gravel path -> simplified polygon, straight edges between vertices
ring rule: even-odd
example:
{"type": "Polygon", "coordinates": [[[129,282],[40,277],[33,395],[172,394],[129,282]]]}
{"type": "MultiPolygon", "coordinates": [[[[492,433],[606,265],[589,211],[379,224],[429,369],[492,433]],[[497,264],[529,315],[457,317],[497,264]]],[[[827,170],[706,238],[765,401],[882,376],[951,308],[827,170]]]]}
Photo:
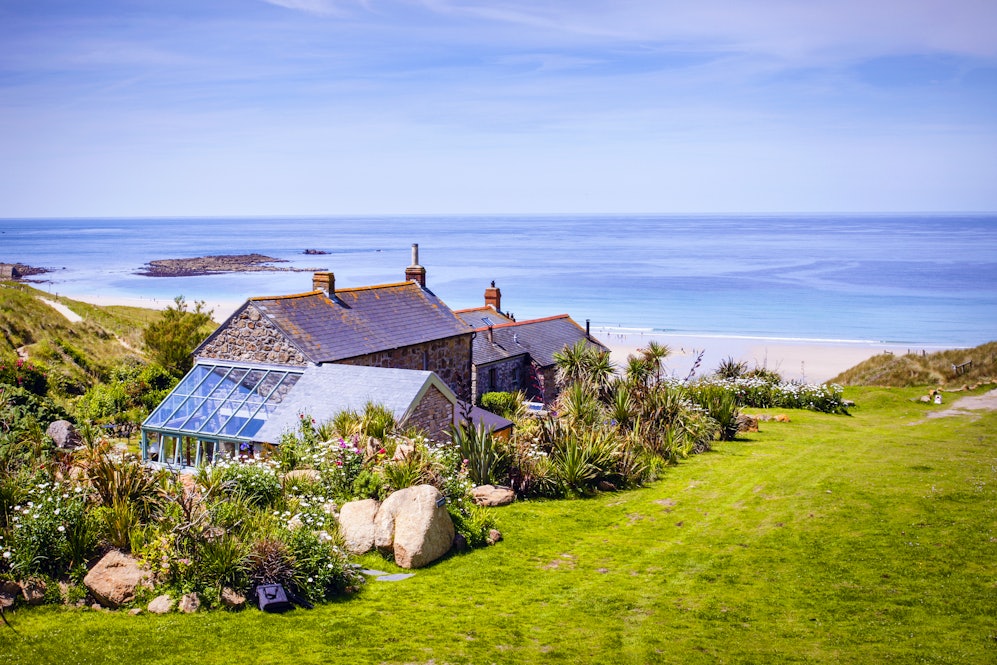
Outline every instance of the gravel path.
{"type": "Polygon", "coordinates": [[[968,415],[973,416],[975,411],[988,411],[997,410],[997,388],[982,395],[976,396],[969,396],[963,397],[955,401],[946,409],[939,411],[931,412],[927,414],[927,418],[936,418],[963,415],[968,415]]]}

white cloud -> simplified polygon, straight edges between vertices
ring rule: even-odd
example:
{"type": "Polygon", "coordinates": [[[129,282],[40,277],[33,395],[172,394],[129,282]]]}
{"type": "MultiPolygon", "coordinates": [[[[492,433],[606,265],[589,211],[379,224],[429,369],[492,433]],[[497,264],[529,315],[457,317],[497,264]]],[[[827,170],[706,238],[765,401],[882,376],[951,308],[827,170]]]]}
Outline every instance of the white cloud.
{"type": "Polygon", "coordinates": [[[435,12],[518,24],[527,28],[572,33],[580,37],[605,38],[631,41],[671,41],[698,49],[740,50],[796,59],[850,58],[913,52],[939,52],[990,58],[997,57],[997,41],[992,37],[997,26],[997,4],[991,0],[758,0],[749,3],[738,0],[612,0],[536,2],[532,0],[422,0],[423,5],[435,12]]]}
{"type": "Polygon", "coordinates": [[[264,2],[285,8],[323,16],[340,16],[346,13],[339,3],[334,0],[263,0],[264,2]]]}

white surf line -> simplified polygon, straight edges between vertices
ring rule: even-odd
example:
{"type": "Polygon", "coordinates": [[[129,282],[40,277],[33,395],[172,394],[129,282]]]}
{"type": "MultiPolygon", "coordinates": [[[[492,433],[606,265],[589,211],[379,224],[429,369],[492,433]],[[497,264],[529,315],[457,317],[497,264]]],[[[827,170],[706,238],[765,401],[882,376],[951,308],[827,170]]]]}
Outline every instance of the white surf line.
{"type": "Polygon", "coordinates": [[[83,318],[64,305],[60,303],[44,298],[39,298],[44,302],[50,306],[61,314],[72,323],[83,322],[83,318]]]}

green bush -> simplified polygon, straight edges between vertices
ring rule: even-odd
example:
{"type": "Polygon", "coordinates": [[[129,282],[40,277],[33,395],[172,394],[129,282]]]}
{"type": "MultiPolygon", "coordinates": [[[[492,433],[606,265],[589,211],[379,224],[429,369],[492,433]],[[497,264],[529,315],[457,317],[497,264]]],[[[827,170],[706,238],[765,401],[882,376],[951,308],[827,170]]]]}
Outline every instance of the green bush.
{"type": "Polygon", "coordinates": [[[86,494],[78,488],[71,488],[66,484],[37,477],[35,483],[28,488],[24,501],[12,507],[9,522],[11,526],[5,539],[0,546],[0,567],[4,566],[19,579],[38,574],[60,577],[76,566],[84,565],[91,551],[81,552],[80,544],[90,542],[88,538],[78,539],[78,534],[88,532],[86,494]]]}
{"type": "Polygon", "coordinates": [[[524,395],[520,392],[487,392],[482,395],[480,399],[481,406],[486,410],[503,417],[511,419],[515,419],[521,410],[524,399],[524,395]]]}
{"type": "Polygon", "coordinates": [[[48,388],[47,373],[43,367],[31,361],[13,357],[0,357],[0,384],[6,384],[18,387],[38,396],[45,396],[48,388]]]}

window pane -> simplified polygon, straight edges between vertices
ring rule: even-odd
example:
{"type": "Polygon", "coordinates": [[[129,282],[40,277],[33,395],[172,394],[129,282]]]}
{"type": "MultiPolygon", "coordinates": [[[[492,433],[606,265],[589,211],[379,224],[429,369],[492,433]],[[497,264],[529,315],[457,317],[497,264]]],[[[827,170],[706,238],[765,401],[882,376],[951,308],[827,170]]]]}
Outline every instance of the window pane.
{"type": "Polygon", "coordinates": [[[222,400],[214,399],[209,398],[201,402],[191,416],[183,426],[183,429],[192,432],[198,432],[203,424],[208,420],[212,413],[222,405],[222,400]]]}
{"type": "Polygon", "coordinates": [[[162,426],[167,420],[173,412],[186,398],[184,395],[172,394],[155,410],[145,424],[148,426],[162,426]]]}
{"type": "Polygon", "coordinates": [[[214,367],[203,383],[194,390],[194,394],[200,396],[208,396],[220,385],[224,383],[226,375],[230,372],[230,368],[224,367],[214,367]]]}
{"type": "Polygon", "coordinates": [[[189,395],[200,382],[211,372],[214,367],[210,366],[196,365],[182,380],[174,389],[173,392],[179,394],[189,395]]]}
{"type": "Polygon", "coordinates": [[[189,397],[163,426],[170,429],[180,429],[184,423],[197,409],[203,401],[203,398],[193,397],[189,397]]]}

